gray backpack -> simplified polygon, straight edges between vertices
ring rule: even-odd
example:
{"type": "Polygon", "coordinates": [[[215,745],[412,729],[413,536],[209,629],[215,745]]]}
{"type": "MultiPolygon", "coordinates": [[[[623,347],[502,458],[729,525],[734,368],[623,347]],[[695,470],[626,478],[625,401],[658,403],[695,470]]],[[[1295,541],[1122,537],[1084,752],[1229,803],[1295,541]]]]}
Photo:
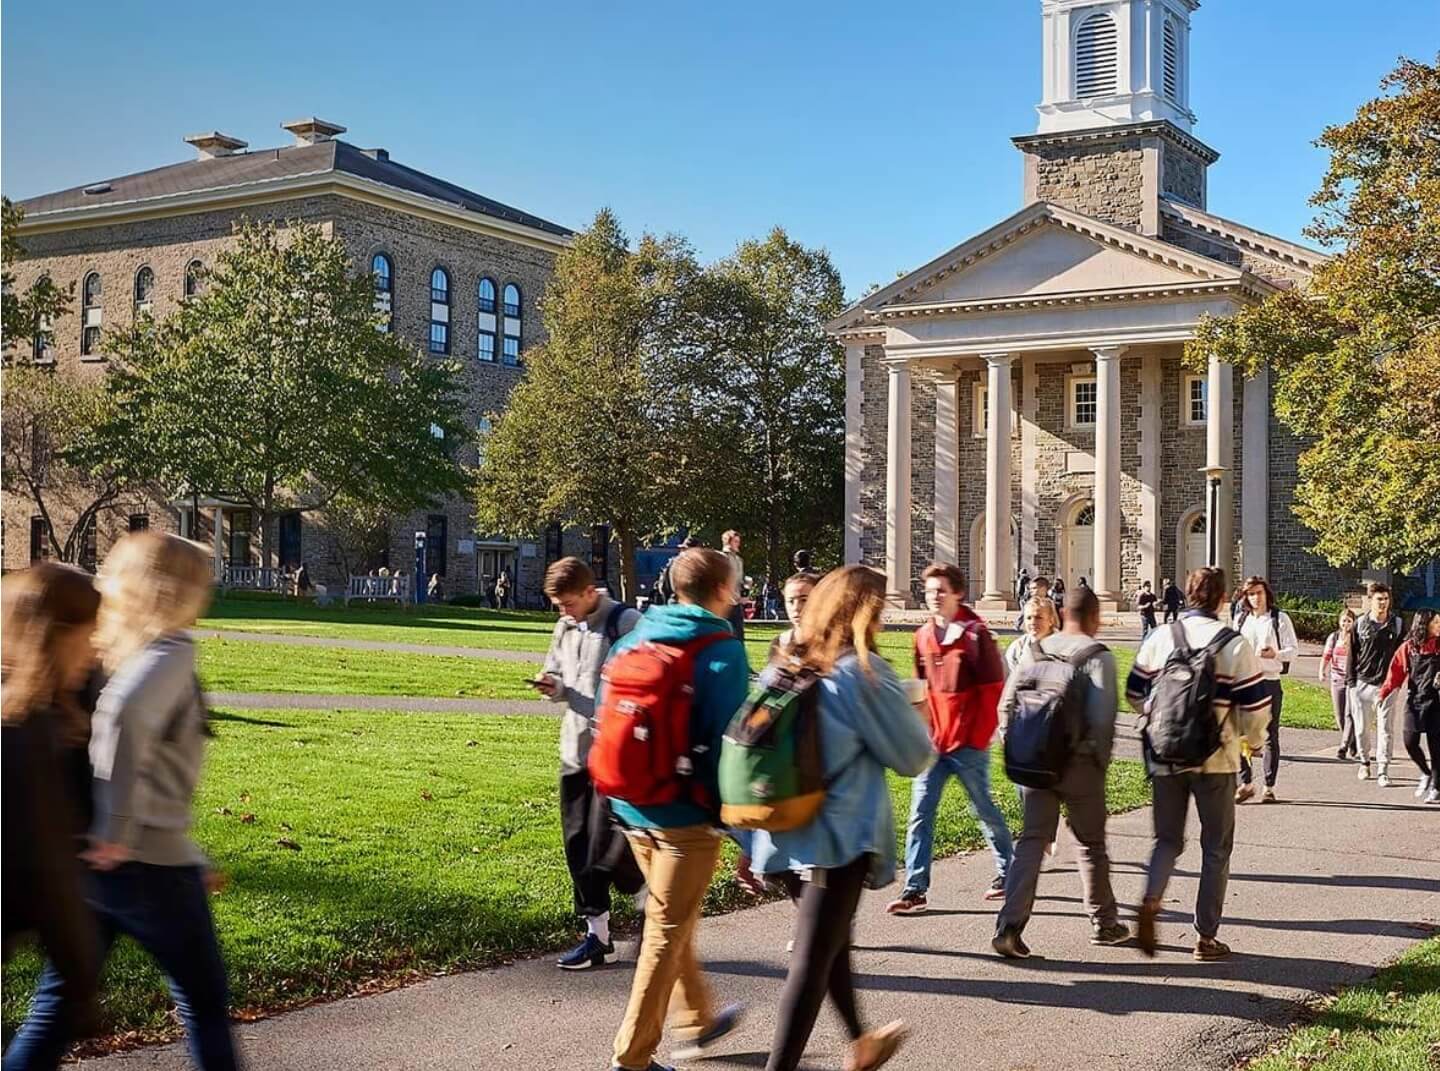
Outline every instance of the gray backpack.
{"type": "Polygon", "coordinates": [[[1201,766],[1222,745],[1222,727],[1212,711],[1218,684],[1215,663],[1218,653],[1238,634],[1232,629],[1223,626],[1207,645],[1196,651],[1188,646],[1181,621],[1170,624],[1174,648],[1153,683],[1142,721],[1142,739],[1151,756],[1160,763],[1187,768],[1201,766]]]}

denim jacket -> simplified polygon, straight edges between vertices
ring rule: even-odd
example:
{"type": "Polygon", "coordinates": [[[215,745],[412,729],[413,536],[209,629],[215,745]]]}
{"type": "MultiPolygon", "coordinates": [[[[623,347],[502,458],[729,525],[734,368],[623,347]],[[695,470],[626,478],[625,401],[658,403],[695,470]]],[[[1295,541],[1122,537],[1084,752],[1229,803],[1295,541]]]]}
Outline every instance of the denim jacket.
{"type": "Polygon", "coordinates": [[[917,776],[936,758],[925,724],[907,698],[892,667],[877,655],[869,659],[873,679],[863,671],[854,653],[844,656],[820,685],[819,704],[823,762],[828,786],[820,814],[807,826],[784,832],[756,832],[749,845],[755,872],[776,873],[791,870],[840,867],[867,853],[874,857],[867,884],[876,889],[895,880],[896,838],[893,807],[886,779],[887,767],[904,776],[917,776]]]}

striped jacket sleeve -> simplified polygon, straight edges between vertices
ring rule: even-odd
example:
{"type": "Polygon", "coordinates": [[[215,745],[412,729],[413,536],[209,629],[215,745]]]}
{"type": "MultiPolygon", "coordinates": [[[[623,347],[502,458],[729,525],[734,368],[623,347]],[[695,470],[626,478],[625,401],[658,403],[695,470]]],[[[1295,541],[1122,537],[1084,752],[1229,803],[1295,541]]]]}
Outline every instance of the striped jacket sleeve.
{"type": "Polygon", "coordinates": [[[1138,712],[1143,712],[1145,702],[1148,698],[1154,679],[1162,666],[1163,660],[1159,650],[1159,646],[1161,633],[1157,630],[1148,637],[1139,650],[1126,681],[1126,698],[1131,707],[1138,712]]]}

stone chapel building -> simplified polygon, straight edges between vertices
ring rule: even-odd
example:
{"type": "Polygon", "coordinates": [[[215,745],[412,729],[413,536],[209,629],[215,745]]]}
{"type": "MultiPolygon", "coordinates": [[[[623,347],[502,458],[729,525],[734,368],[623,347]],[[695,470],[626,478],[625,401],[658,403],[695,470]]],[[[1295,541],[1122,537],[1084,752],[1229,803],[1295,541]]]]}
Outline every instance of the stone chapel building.
{"type": "Polygon", "coordinates": [[[895,604],[919,601],[918,574],[931,559],[958,563],[971,579],[971,596],[983,610],[1013,606],[1017,570],[1089,582],[1107,609],[1124,609],[1142,582],[1178,578],[1214,557],[1232,575],[1268,575],[1278,591],[1333,598],[1359,582],[1359,571],[1334,569],[1305,549],[1313,539],[1290,512],[1300,444],[1274,417],[1267,374],[1240,381],[1230,366],[1216,363],[1202,376],[1181,367],[1182,348],[1204,314],[1224,316],[1279,289],[1305,285],[1323,255],[1209,212],[1206,173],[1219,154],[1192,135],[1190,32],[1198,0],[1043,0],[1044,86],[1037,132],[1012,139],[1024,158],[1023,209],[846,309],[828,328],[847,348],[845,559],[885,568],[895,604]]]}

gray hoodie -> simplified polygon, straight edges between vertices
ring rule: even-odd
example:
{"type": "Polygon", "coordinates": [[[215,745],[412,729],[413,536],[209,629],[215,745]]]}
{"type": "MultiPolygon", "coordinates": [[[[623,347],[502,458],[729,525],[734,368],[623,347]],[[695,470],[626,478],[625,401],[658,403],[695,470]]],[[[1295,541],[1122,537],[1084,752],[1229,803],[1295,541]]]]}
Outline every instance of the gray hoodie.
{"type": "Polygon", "coordinates": [[[639,611],[622,607],[607,595],[602,593],[594,611],[583,622],[562,617],[555,627],[543,672],[560,680],[563,686],[551,701],[567,705],[561,722],[560,751],[562,773],[572,773],[584,770],[591,742],[596,694],[599,688],[601,671],[610,651],[611,639],[606,633],[611,614],[619,608],[613,631],[616,638],[630,632],[640,620],[639,611]]]}
{"type": "Polygon", "coordinates": [[[203,865],[206,857],[188,836],[193,820],[193,799],[202,763],[207,732],[205,711],[195,672],[195,646],[186,634],[174,633],[155,640],[128,659],[102,689],[93,718],[90,757],[95,779],[95,817],[92,832],[99,839],[128,846],[137,862],[163,866],[203,865]]]}

